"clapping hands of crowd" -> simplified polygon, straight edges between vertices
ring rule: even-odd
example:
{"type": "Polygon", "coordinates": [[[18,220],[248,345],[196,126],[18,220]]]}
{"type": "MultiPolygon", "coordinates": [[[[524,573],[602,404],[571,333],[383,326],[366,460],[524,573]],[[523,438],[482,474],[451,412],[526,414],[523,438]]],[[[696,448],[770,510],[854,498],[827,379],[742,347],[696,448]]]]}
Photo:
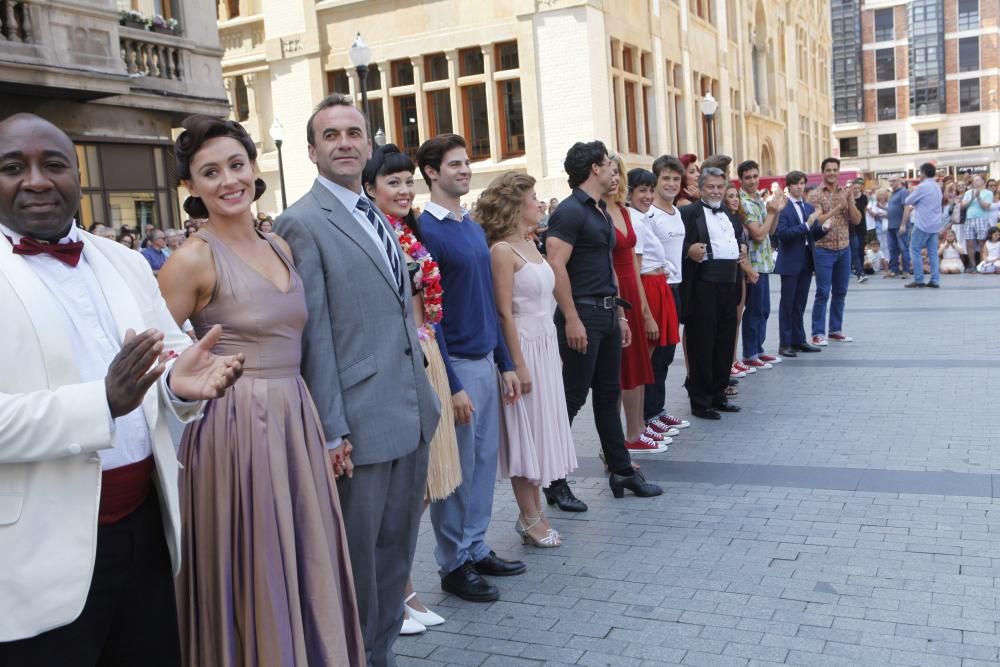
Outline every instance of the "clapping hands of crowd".
{"type": "Polygon", "coordinates": [[[778,214],[788,205],[788,197],[783,193],[779,193],[768,200],[766,207],[768,213],[778,214]]]}
{"type": "Polygon", "coordinates": [[[165,371],[169,360],[176,358],[170,378],[170,389],[181,400],[193,401],[208,400],[220,397],[242,374],[244,358],[242,354],[225,357],[214,355],[210,350],[218,341],[223,328],[217,324],[199,341],[178,356],[172,352],[164,354],[163,333],[153,329],[137,334],[131,328],[127,331],[121,349],[110,364],[105,381],[107,400],[112,417],[116,418],[131,412],[140,406],[146,393],[165,371]]]}

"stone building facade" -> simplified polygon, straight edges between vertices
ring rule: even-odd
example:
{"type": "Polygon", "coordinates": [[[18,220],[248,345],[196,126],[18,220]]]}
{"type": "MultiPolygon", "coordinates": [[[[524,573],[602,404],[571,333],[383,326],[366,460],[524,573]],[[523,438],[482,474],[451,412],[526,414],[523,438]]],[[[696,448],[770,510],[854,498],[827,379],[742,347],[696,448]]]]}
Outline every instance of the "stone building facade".
{"type": "Polygon", "coordinates": [[[524,170],[539,179],[539,196],[563,196],[567,191],[562,163],[567,148],[577,140],[601,139],[623,156],[628,166],[648,166],[657,154],[707,153],[708,128],[699,107],[708,92],[719,101],[714,123],[716,151],[760,160],[763,174],[782,174],[791,167],[814,171],[830,149],[832,110],[829,89],[829,0],[788,3],[771,0],[511,0],[503,1],[417,0],[221,0],[219,10],[224,72],[234,116],[244,122],[263,150],[260,167],[271,188],[261,208],[279,210],[276,152],[267,130],[277,118],[285,131],[283,155],[289,203],[306,191],[316,171],[306,156],[305,125],[312,106],[331,91],[360,96],[360,81],[349,60],[349,48],[358,32],[370,46],[373,60],[366,81],[373,132],[409,151],[437,132],[454,131],[467,137],[474,162],[473,191],[479,191],[503,170],[524,170]]]}

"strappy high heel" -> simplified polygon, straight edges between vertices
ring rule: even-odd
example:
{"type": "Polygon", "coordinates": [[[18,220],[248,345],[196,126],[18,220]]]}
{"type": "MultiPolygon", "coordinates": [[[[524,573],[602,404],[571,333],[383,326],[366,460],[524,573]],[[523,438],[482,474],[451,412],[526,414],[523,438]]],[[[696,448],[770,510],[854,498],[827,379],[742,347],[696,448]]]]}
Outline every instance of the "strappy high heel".
{"type": "Polygon", "coordinates": [[[528,532],[532,528],[540,523],[541,517],[535,517],[531,523],[525,526],[519,516],[515,524],[515,531],[522,537],[522,544],[526,545],[530,544],[535,547],[540,548],[555,548],[561,545],[558,533],[550,528],[545,537],[539,540],[533,536],[528,532]]]}

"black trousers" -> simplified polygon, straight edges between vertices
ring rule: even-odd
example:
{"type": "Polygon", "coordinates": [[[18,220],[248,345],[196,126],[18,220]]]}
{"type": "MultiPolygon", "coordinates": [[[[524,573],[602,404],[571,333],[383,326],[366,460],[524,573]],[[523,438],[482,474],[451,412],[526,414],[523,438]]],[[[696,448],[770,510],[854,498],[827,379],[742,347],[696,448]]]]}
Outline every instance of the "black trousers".
{"type": "Polygon", "coordinates": [[[557,310],[555,317],[560,353],[563,364],[562,371],[569,418],[571,423],[585,402],[589,391],[593,390],[592,404],[596,427],[609,470],[623,474],[632,474],[631,459],[624,445],[625,437],[620,418],[618,404],[621,392],[621,369],[622,337],[616,309],[606,309],[577,303],[578,313],[586,330],[588,342],[586,352],[582,354],[570,348],[566,338],[566,323],[562,312],[557,310]]]}
{"type": "MultiPolygon", "coordinates": [[[[666,393],[665,384],[667,379],[669,367],[675,357],[676,345],[656,346],[651,356],[651,362],[654,379],[653,383],[645,385],[644,396],[644,420],[649,421],[660,415],[665,410],[666,393]]],[[[678,319],[680,318],[681,306],[681,291],[678,285],[670,285],[678,319]]]]}
{"type": "Polygon", "coordinates": [[[737,308],[740,296],[740,283],[719,283],[695,280],[692,286],[691,298],[685,323],[685,334],[689,364],[687,388],[692,409],[707,409],[719,406],[726,401],[725,393],[733,360],[733,353],[737,332],[737,308]]]}
{"type": "Polygon", "coordinates": [[[155,491],[141,507],[114,524],[99,526],[94,574],[83,612],[74,622],[31,638],[0,644],[0,667],[52,666],[67,667],[179,667],[181,663],[177,615],[171,562],[164,535],[159,503],[155,491]]]}

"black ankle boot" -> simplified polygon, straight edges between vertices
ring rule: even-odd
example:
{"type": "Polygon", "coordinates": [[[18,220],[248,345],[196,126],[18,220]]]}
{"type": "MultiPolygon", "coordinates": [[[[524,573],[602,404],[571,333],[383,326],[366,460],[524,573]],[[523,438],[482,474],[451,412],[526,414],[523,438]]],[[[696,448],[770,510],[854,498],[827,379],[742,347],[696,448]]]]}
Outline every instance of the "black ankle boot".
{"type": "Polygon", "coordinates": [[[632,475],[624,476],[615,473],[610,474],[609,485],[615,498],[619,499],[624,497],[624,490],[629,488],[637,497],[652,497],[661,495],[663,492],[660,486],[647,482],[641,472],[637,470],[632,475]]]}
{"type": "Polygon", "coordinates": [[[568,484],[565,480],[556,480],[548,487],[543,488],[543,492],[546,498],[548,505],[558,505],[560,510],[568,512],[585,512],[589,509],[586,504],[574,496],[568,484]]]}

